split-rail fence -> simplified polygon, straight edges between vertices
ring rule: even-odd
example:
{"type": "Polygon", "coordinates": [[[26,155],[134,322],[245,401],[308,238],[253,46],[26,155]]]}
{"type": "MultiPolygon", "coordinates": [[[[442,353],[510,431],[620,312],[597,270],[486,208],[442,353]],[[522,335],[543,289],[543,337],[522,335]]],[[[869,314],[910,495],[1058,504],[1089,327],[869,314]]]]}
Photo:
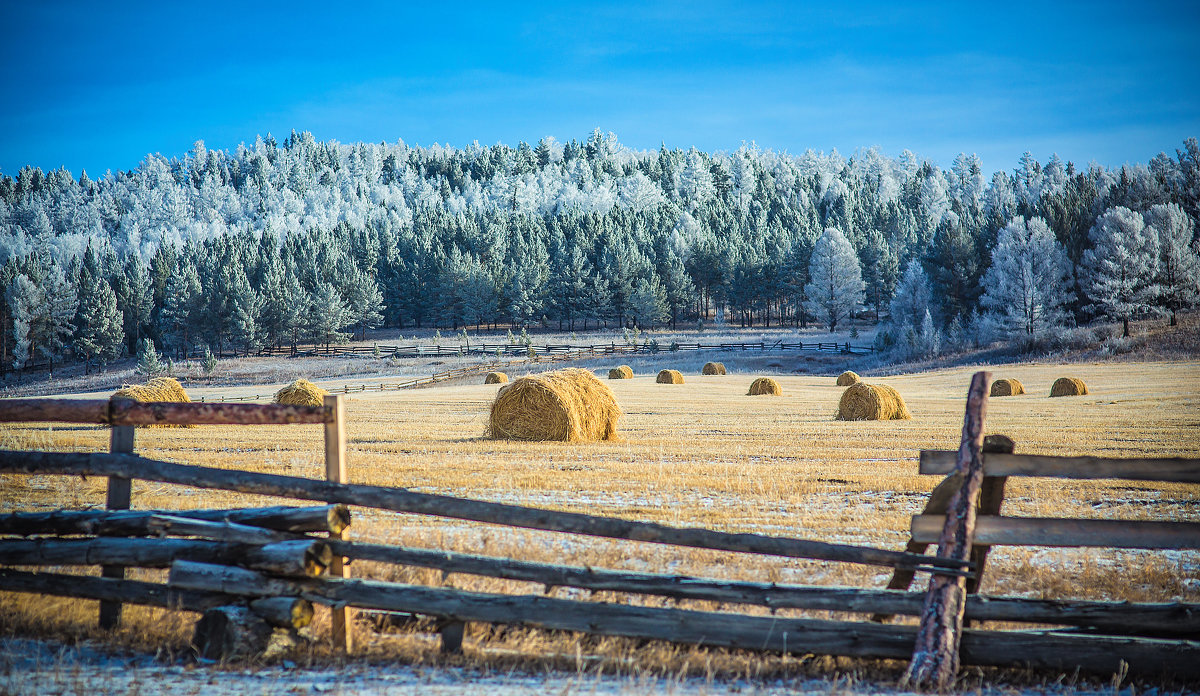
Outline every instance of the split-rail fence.
{"type": "Polygon", "coordinates": [[[334,609],[333,641],[344,650],[353,650],[351,609],[427,616],[437,621],[445,649],[459,649],[465,622],[488,622],[748,650],[911,660],[908,677],[915,686],[944,687],[954,679],[960,664],[1028,667],[1107,674],[1124,672],[1200,680],[1200,605],[1179,602],[1139,603],[986,596],[977,593],[989,546],[1004,544],[1127,546],[1146,548],[1200,548],[1200,523],[1019,519],[999,517],[1006,476],[1107,477],[1200,483],[1200,460],[1129,460],[1018,455],[1004,438],[982,438],[989,374],[980,372],[972,382],[959,452],[921,452],[920,473],[950,475],[932,494],[926,514],[914,517],[911,542],[905,551],[768,535],[685,528],[346,482],[343,397],[330,395],[322,407],[209,403],[182,404],[30,399],[0,401],[0,421],[61,421],[112,425],[111,453],[0,452],[0,473],[107,476],[109,511],[18,513],[0,517],[0,590],[101,599],[101,622],[115,626],[123,602],[204,612],[196,628],[195,647],[205,655],[226,657],[256,652],[276,626],[294,629],[311,619],[313,601],[334,609]],[[891,567],[894,574],[889,589],[814,586],[726,580],[570,566],[350,540],[347,505],[533,529],[724,551],[891,567]],[[133,453],[134,426],[162,424],[319,424],[325,428],[327,480],[211,468],[151,460],[133,453]],[[349,577],[347,562],[366,560],[567,587],[771,608],[772,616],[457,590],[349,577]],[[129,482],[133,479],[321,502],[321,507],[199,511],[130,511],[129,482]],[[169,567],[165,584],[123,579],[124,566],[169,567]],[[104,566],[101,578],[21,570],[22,566],[104,566]],[[776,610],[816,610],[865,615],[858,621],[778,616],[776,610]],[[918,571],[932,574],[927,592],[906,591],[918,571]],[[982,622],[1032,625],[1029,629],[980,629],[982,622]],[[893,615],[919,617],[920,625],[887,625],[893,615]],[[931,543],[938,543],[937,555],[922,555],[931,543]]]}

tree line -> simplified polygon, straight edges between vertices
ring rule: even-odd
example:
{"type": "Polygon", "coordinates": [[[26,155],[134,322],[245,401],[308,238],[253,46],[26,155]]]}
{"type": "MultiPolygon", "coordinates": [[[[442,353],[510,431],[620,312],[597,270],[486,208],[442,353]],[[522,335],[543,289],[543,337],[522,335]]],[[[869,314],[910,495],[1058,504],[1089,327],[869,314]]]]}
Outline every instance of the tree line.
{"type": "Polygon", "coordinates": [[[204,348],[249,352],[268,346],[338,342],[376,327],[548,326],[573,330],[604,326],[651,326],[721,320],[745,326],[824,324],[833,331],[850,315],[887,321],[880,348],[936,353],[940,343],[1012,333],[1038,334],[1104,315],[1121,319],[1188,308],[1198,301],[1195,222],[1200,213],[1200,147],[1192,137],[1173,155],[1115,169],[1023,156],[1015,169],[985,176],[976,156],[961,154],[947,171],[906,151],[892,159],[870,148],[845,158],[836,152],[793,155],[744,145],[732,153],[685,150],[632,151],[598,130],[582,141],[465,147],[323,142],[294,131],[281,145],[269,136],[227,153],[198,144],[182,159],[150,155],[135,169],[92,177],[28,167],[0,179],[0,361],[5,367],[77,359],[96,365],[134,352],[145,339],[171,356],[204,348]]]}

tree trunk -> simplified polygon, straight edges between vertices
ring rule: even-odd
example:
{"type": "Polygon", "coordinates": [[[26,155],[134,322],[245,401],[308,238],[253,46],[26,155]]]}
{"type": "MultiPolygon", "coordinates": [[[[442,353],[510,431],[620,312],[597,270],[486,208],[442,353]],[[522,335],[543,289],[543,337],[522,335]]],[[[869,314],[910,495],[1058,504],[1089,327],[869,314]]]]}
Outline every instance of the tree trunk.
{"type": "Polygon", "coordinates": [[[224,606],[208,610],[196,624],[192,642],[193,647],[200,657],[212,660],[227,660],[256,657],[267,648],[273,629],[267,622],[244,606],[224,606]]]}

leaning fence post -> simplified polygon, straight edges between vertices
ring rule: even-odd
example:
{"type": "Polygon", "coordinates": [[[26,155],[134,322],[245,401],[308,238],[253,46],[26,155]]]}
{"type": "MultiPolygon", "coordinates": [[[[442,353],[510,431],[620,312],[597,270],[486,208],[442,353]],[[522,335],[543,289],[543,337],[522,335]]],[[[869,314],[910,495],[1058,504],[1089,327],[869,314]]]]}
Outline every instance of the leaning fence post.
{"type": "MultiPolygon", "coordinates": [[[[331,395],[324,396],[324,405],[329,411],[325,425],[325,452],[327,481],[335,483],[347,483],[346,468],[346,441],[344,423],[345,419],[341,395],[331,395]]],[[[331,631],[334,647],[349,653],[353,648],[351,625],[352,617],[351,612],[345,607],[331,607],[331,631]]],[[[329,575],[333,577],[345,578],[349,577],[349,570],[346,566],[344,556],[335,555],[329,568],[329,575]]],[[[350,531],[346,528],[338,532],[329,532],[330,537],[342,540],[348,540],[350,531]]]]}
{"type": "MultiPolygon", "coordinates": [[[[131,479],[111,475],[108,480],[106,498],[106,510],[128,510],[131,504],[131,479]]],[[[118,425],[111,428],[110,452],[117,454],[131,454],[134,450],[135,428],[129,425],[118,425]]],[[[119,602],[101,601],[99,611],[99,624],[102,629],[113,629],[119,624],[123,605],[119,602]]],[[[122,579],[125,577],[125,568],[121,566],[104,565],[101,571],[102,577],[122,579]]]]}
{"type": "MultiPolygon", "coordinates": [[[[964,577],[935,574],[930,579],[913,654],[903,681],[918,688],[935,688],[943,691],[953,683],[959,667],[959,651],[966,597],[964,577]]],[[[955,473],[962,477],[962,486],[949,500],[937,556],[967,561],[970,556],[976,518],[976,506],[983,480],[983,427],[986,414],[991,372],[982,371],[974,374],[968,394],[961,440],[955,473]]]]}

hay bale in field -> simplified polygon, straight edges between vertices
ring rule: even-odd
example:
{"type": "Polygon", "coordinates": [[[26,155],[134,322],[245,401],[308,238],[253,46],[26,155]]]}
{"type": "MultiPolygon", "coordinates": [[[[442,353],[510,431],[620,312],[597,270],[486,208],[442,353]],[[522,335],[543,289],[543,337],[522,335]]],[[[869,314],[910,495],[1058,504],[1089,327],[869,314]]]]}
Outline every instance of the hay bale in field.
{"type": "Polygon", "coordinates": [[[500,389],[491,407],[488,434],[489,438],[540,441],[587,441],[615,439],[618,420],[622,413],[611,390],[590,371],[577,368],[570,368],[521,378],[500,389]]]}
{"type": "Polygon", "coordinates": [[[112,398],[129,398],[141,402],[177,402],[190,403],[191,399],[184,388],[176,379],[169,377],[156,377],[149,380],[146,384],[138,385],[124,385],[112,395],[112,398]]]}
{"type": "Polygon", "coordinates": [[[659,372],[656,379],[656,383],[665,384],[684,384],[684,378],[680,371],[671,369],[664,369],[659,372]]]}
{"type": "Polygon", "coordinates": [[[634,375],[632,368],[627,365],[623,365],[610,369],[608,375],[608,379],[632,379],[634,375]]]}
{"type": "Polygon", "coordinates": [[[727,373],[725,366],[719,362],[708,362],[703,365],[702,372],[703,375],[726,375],[727,373]]]}
{"type": "Polygon", "coordinates": [[[852,371],[845,371],[839,375],[836,381],[836,386],[849,386],[860,383],[862,381],[860,376],[856,373],[852,371]]]}
{"type": "Polygon", "coordinates": [[[1058,379],[1053,383],[1050,395],[1052,397],[1088,395],[1089,391],[1082,379],[1064,377],[1058,379]]]}
{"type": "Polygon", "coordinates": [[[911,414],[899,393],[888,385],[875,385],[859,382],[846,389],[840,400],[836,419],[849,421],[864,420],[902,420],[912,418],[911,414]]]}
{"type": "Polygon", "coordinates": [[[782,391],[778,382],[772,378],[768,377],[761,377],[754,380],[749,388],[748,395],[781,395],[782,391]]]}
{"type": "Polygon", "coordinates": [[[1020,381],[1014,378],[1003,378],[994,381],[991,386],[990,391],[990,396],[994,397],[1019,395],[1027,393],[1020,381]]]}
{"type": "Polygon", "coordinates": [[[506,373],[494,371],[488,373],[485,378],[485,384],[501,384],[508,383],[509,379],[506,373]]]}
{"type": "Polygon", "coordinates": [[[321,406],[324,402],[324,397],[330,393],[304,378],[300,378],[276,392],[272,403],[288,405],[311,406],[321,406]]]}
{"type": "MultiPolygon", "coordinates": [[[[190,403],[191,399],[184,388],[176,379],[169,377],[157,377],[149,379],[146,384],[136,385],[124,385],[113,394],[111,398],[127,398],[142,402],[175,402],[190,403]]],[[[144,427],[195,427],[191,425],[153,425],[144,427]]]]}

